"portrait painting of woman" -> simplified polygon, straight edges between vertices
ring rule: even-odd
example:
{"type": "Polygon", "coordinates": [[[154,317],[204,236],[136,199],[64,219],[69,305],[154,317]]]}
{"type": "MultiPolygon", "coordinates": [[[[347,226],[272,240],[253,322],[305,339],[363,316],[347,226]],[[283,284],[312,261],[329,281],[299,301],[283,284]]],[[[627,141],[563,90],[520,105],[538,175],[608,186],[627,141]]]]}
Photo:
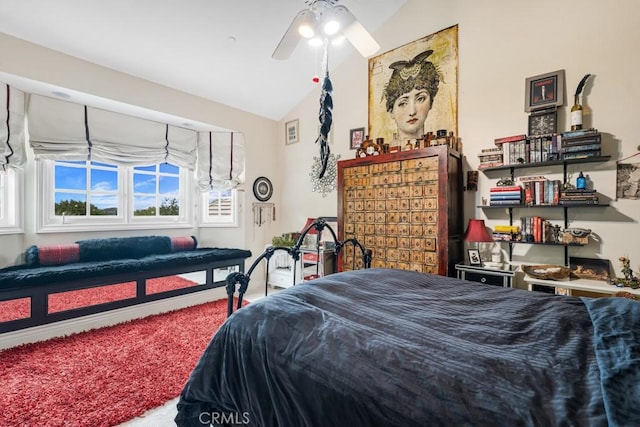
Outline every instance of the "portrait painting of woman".
{"type": "Polygon", "coordinates": [[[391,143],[395,140],[397,144],[403,145],[408,141],[414,141],[430,131],[435,134],[437,130],[444,129],[457,135],[457,65],[458,61],[457,44],[457,26],[454,26],[369,59],[369,125],[370,135],[375,138],[383,138],[391,143]]]}

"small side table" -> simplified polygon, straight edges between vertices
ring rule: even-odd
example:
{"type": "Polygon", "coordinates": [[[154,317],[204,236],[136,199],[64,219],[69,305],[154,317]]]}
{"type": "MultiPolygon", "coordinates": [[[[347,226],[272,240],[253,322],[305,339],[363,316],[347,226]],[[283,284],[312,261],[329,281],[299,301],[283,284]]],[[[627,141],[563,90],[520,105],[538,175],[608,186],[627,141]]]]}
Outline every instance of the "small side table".
{"type": "Polygon", "coordinates": [[[458,279],[473,281],[491,285],[500,286],[507,288],[512,288],[513,278],[518,267],[503,263],[503,267],[483,266],[474,266],[460,263],[455,265],[458,279]]]}

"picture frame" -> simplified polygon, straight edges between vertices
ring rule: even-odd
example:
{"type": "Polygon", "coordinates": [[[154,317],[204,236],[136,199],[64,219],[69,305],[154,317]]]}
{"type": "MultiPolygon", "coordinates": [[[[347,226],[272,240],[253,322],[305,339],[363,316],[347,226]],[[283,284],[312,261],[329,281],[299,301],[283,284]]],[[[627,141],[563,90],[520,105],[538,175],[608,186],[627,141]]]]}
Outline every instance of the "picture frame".
{"type": "MultiPolygon", "coordinates": [[[[383,138],[390,146],[399,145],[404,146],[407,139],[416,139],[403,136],[401,117],[396,118],[392,110],[388,109],[388,104],[395,104],[394,99],[402,99],[404,94],[399,92],[403,87],[394,75],[416,74],[416,81],[423,80],[421,72],[434,66],[438,77],[436,86],[437,92],[432,99],[424,120],[420,125],[421,137],[430,131],[435,135],[438,130],[446,130],[447,134],[452,131],[458,136],[458,24],[441,30],[371,58],[368,61],[368,135],[373,139],[383,138]]],[[[434,74],[428,74],[428,78],[432,78],[434,74]]]]}
{"type": "Polygon", "coordinates": [[[285,123],[285,144],[288,145],[299,142],[299,119],[296,119],[285,123]]]}
{"type": "Polygon", "coordinates": [[[474,266],[481,266],[482,264],[480,253],[479,249],[468,249],[469,265],[474,266]]]}
{"type": "Polygon", "coordinates": [[[528,136],[541,136],[555,134],[557,133],[557,108],[555,107],[549,109],[539,110],[531,112],[528,119],[528,136]]]}
{"type": "Polygon", "coordinates": [[[611,268],[609,259],[586,258],[578,257],[570,257],[570,268],[571,272],[570,274],[572,278],[606,281],[610,278],[610,272],[611,268]]]}
{"type": "Polygon", "coordinates": [[[360,148],[361,144],[365,139],[365,127],[350,129],[349,133],[350,149],[354,150],[360,148]]]}
{"type": "Polygon", "coordinates": [[[559,107],[564,105],[565,79],[565,70],[559,70],[525,78],[525,112],[529,112],[552,107],[559,107]]]}

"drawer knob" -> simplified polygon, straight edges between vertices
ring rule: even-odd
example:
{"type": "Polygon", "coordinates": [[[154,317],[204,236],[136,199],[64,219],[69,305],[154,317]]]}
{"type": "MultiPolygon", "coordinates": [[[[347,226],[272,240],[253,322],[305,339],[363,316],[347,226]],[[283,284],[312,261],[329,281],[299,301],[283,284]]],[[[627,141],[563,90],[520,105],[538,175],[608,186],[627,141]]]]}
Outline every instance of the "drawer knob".
{"type": "Polygon", "coordinates": [[[484,277],[482,277],[480,281],[482,283],[486,283],[486,278],[484,277]]]}

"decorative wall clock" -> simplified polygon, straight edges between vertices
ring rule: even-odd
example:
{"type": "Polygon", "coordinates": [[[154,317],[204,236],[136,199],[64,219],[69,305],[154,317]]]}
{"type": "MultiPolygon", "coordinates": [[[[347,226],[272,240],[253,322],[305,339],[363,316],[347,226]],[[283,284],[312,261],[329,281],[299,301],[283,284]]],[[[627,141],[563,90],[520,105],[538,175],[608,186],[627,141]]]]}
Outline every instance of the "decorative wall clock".
{"type": "Polygon", "coordinates": [[[258,177],[253,184],[253,193],[256,199],[262,202],[266,202],[272,197],[273,191],[273,186],[271,182],[268,178],[264,177],[258,177]]]}

